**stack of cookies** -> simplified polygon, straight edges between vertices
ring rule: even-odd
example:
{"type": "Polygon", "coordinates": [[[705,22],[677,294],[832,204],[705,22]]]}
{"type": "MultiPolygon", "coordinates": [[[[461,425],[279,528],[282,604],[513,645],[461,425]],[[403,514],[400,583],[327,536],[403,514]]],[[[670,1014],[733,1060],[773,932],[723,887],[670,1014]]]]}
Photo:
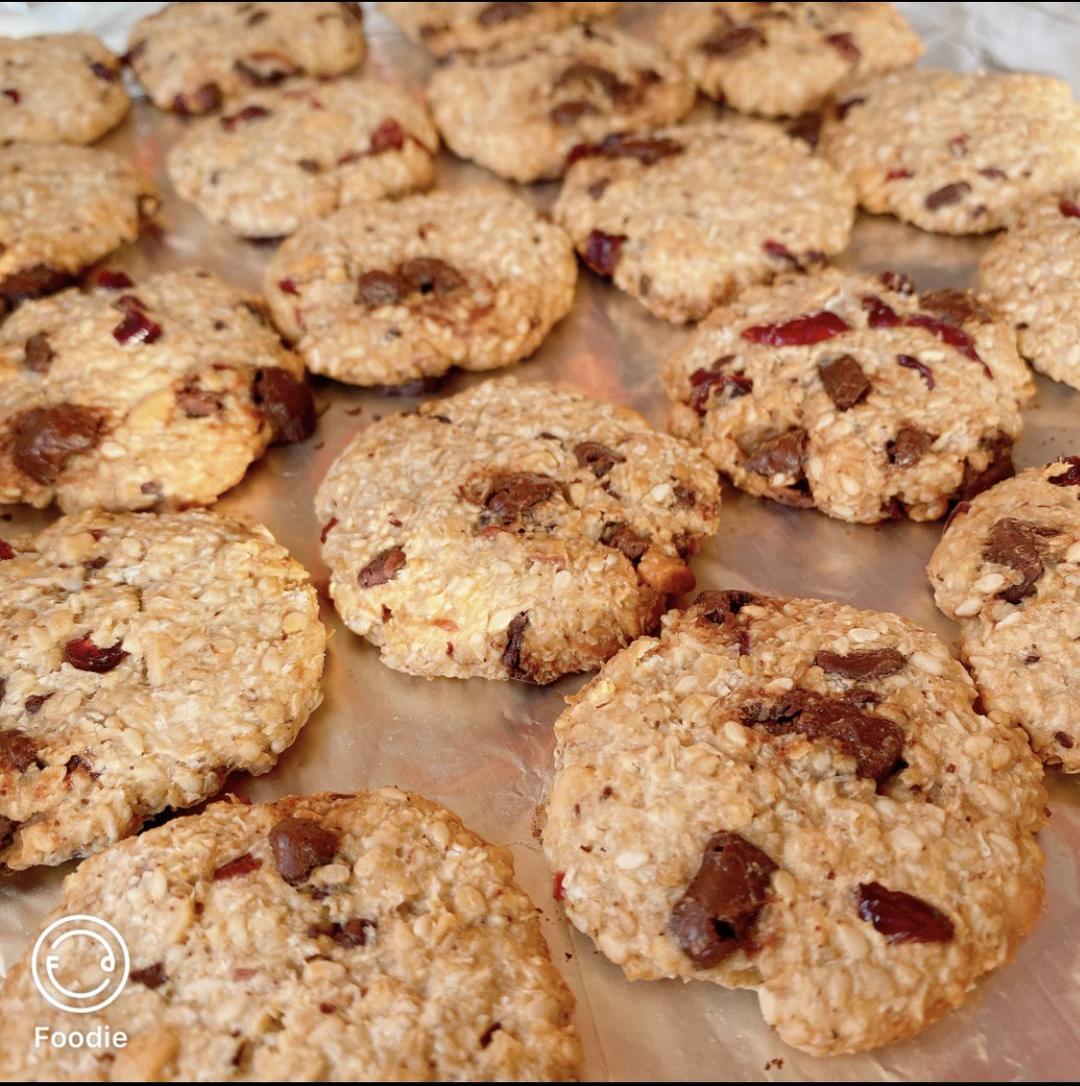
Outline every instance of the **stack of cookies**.
{"type": "MultiPolygon", "coordinates": [[[[892,4],[672,4],[645,20],[613,3],[382,3],[430,77],[424,90],[390,80],[370,58],[359,4],[185,3],[140,19],[121,58],[86,33],[0,40],[0,502],[60,512],[38,532],[0,529],[0,877],[77,860],[52,919],[84,913],[112,924],[128,948],[127,985],[92,1020],[127,1039],[95,1050],[35,1045],[36,1029],[63,1027],[65,1010],[43,1001],[33,953],[9,970],[0,999],[6,1031],[0,1074],[13,1079],[576,1079],[583,1071],[573,1003],[505,849],[479,838],[446,808],[397,787],[246,802],[223,792],[229,774],[271,772],[319,706],[327,637],[312,576],[260,523],[210,508],[247,478],[282,474],[277,444],[314,457],[320,413],[343,395],[429,394],[449,375],[462,389],[358,426],[302,501],[315,518],[345,656],[369,641],[386,667],[428,680],[478,679],[539,685],[593,671],[555,722],[553,767],[539,819],[561,913],[631,979],[683,978],[757,989],[763,1016],[787,1044],[819,1057],[905,1040],[964,1001],[980,977],[1013,957],[1043,906],[1044,765],[1080,771],[1080,701],[1069,680],[1080,642],[1080,460],[1071,454],[1014,476],[1013,456],[1040,374],[1080,389],[1080,112],[1065,82],[1048,76],[916,69],[924,46],[892,4]],[[751,498],[721,504],[722,479],[751,496],[858,525],[948,519],[927,568],[938,608],[960,624],[961,660],[935,635],[897,614],[719,584],[697,585],[693,558],[751,498]],[[647,391],[669,414],[666,434],[588,379],[578,277],[612,281],[611,312],[688,328],[647,391]],[[848,255],[860,208],[944,236],[998,232],[972,289],[923,289],[898,270],[855,271],[848,255]],[[184,259],[191,240],[163,229],[175,196],[195,206],[216,236],[269,247],[258,294],[184,259]],[[572,350],[589,395],[505,370],[555,340],[572,350]],[[125,121],[136,82],[148,100],[133,110],[165,144],[132,162],[93,143],[125,121]],[[446,185],[443,149],[474,164],[466,184],[446,185]]],[[[77,988],[98,960],[76,944],[59,963],[77,988]]]]}

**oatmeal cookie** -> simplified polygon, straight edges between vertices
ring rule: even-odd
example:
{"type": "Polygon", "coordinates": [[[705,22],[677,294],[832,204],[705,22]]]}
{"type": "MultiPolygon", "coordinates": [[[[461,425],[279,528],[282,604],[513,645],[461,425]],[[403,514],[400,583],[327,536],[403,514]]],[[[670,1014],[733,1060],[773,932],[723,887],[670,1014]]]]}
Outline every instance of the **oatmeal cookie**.
{"type": "Polygon", "coordinates": [[[0,548],[0,870],[18,870],[87,855],[136,832],[147,818],[169,808],[189,807],[216,793],[231,770],[265,773],[292,743],[319,701],[325,634],[308,574],[264,528],[203,511],[158,514],[88,512],[62,518],[36,536],[6,540],[0,548]]]}
{"type": "Polygon", "coordinates": [[[314,406],[300,359],[279,341],[261,301],[204,271],[190,270],[160,273],[135,283],[122,272],[100,269],[89,277],[96,286],[26,303],[0,325],[0,502],[26,502],[41,508],[56,500],[66,512],[95,507],[122,510],[210,503],[236,483],[272,442],[306,439],[315,425],[314,406]]]}
{"type": "Polygon", "coordinates": [[[616,30],[572,27],[562,31],[537,35],[527,42],[510,42],[477,56],[457,57],[435,71],[428,87],[428,101],[445,142],[459,157],[471,159],[509,180],[528,182],[561,176],[572,148],[614,133],[669,124],[686,114],[694,103],[694,89],[676,67],[651,46],[616,30]]]}
{"type": "Polygon", "coordinates": [[[669,55],[686,69],[702,92],[740,111],[772,117],[795,116],[817,109],[841,86],[852,79],[911,66],[921,55],[924,47],[904,17],[890,3],[667,3],[659,23],[659,40],[669,55]]]}
{"type": "Polygon", "coordinates": [[[304,223],[323,216],[344,205],[372,201],[428,188],[434,182],[438,136],[423,102],[402,89],[375,79],[341,79],[332,81],[296,80],[283,87],[251,91],[230,102],[222,116],[198,120],[168,153],[168,173],[179,195],[194,202],[205,216],[246,237],[275,237],[290,234],[304,223]]]}
{"type": "Polygon", "coordinates": [[[691,590],[695,579],[684,561],[716,527],[719,499],[716,472],[703,456],[674,439],[654,432],[638,414],[545,384],[523,385],[508,377],[376,423],[357,436],[330,469],[316,496],[333,601],[347,626],[380,647],[383,661],[396,669],[423,676],[480,677],[546,683],[564,674],[592,669],[655,624],[670,597],[691,590]]]}
{"type": "Polygon", "coordinates": [[[1012,473],[1011,447],[1021,431],[1020,407],[1035,393],[1030,373],[1017,354],[1014,335],[1006,323],[972,294],[949,289],[918,294],[908,278],[888,271],[877,279],[827,269],[815,276],[797,277],[745,292],[736,302],[713,313],[667,363],[663,380],[672,399],[671,430],[696,444],[741,489],[794,506],[815,508],[840,519],[867,524],[905,514],[915,521],[943,517],[951,500],[966,499],[1012,473]]]}
{"type": "Polygon", "coordinates": [[[131,164],[108,151],[65,145],[13,144],[0,147],[0,316],[6,306],[67,287],[80,271],[124,244],[134,241],[145,222],[155,214],[161,202],[154,181],[131,164]]]}
{"type": "Polygon", "coordinates": [[[750,284],[769,281],[781,272],[815,267],[847,247],[855,214],[855,196],[849,184],[826,163],[812,155],[804,143],[790,138],[767,122],[733,119],[719,123],[689,124],[646,134],[617,134],[577,148],[554,209],[555,219],[566,228],[585,263],[596,273],[607,276],[661,318],[680,322],[700,319],[750,284]]]}
{"type": "Polygon", "coordinates": [[[274,86],[295,75],[333,76],[358,66],[366,54],[361,9],[358,3],[246,3],[176,2],[141,19],[131,30],[126,60],[156,106],[183,114],[202,114],[218,109],[226,99],[254,87],[274,86]]]}
{"type": "Polygon", "coordinates": [[[621,5],[611,2],[488,2],[382,2],[379,6],[411,39],[442,59],[454,51],[480,51],[505,43],[530,39],[538,33],[560,29],[576,22],[591,22],[612,14],[621,5]]]}
{"type": "MultiPolygon", "coordinates": [[[[534,906],[515,883],[510,850],[490,845],[437,804],[391,787],[352,795],[291,796],[270,804],[216,803],[199,815],[178,818],[89,860],[65,881],[62,901],[54,916],[89,914],[113,925],[128,946],[131,973],[121,996],[81,1024],[125,1031],[127,1046],[95,1050],[34,1046],[35,1027],[70,1027],[72,1017],[45,1004],[34,987],[26,958],[10,971],[0,997],[6,1036],[0,1071],[5,1079],[66,1080],[562,1081],[578,1077],[581,1047],[571,1020],[573,998],[551,962],[534,906]]],[[[97,966],[88,941],[73,940],[55,971],[67,977],[97,966]]]]}
{"type": "Polygon", "coordinates": [[[873,213],[888,213],[930,232],[950,234],[978,234],[995,230],[1038,197],[1061,189],[1080,176],[1080,111],[1065,80],[1024,73],[957,72],[919,68],[861,81],[844,91],[844,98],[827,114],[820,141],[820,152],[854,183],[862,207],[873,213]]]}
{"type": "Polygon", "coordinates": [[[117,125],[129,110],[130,100],[123,84],[119,60],[96,37],[81,32],[12,38],[0,37],[0,143],[15,142],[89,144],[117,125]]]}
{"type": "Polygon", "coordinates": [[[530,355],[572,305],[577,269],[571,244],[563,231],[510,193],[488,187],[411,196],[393,203],[354,205],[304,227],[282,245],[266,270],[265,289],[276,324],[303,356],[310,370],[356,385],[390,385],[442,375],[453,366],[482,371],[507,365],[530,355]]]}
{"type": "Polygon", "coordinates": [[[666,614],[661,638],[639,638],[575,696],[556,724],[556,763],[543,838],[567,915],[630,979],[683,978],[757,989],[763,1015],[785,1042],[815,1055],[834,1055],[889,1044],[914,1034],[962,1002],[979,977],[1009,960],[1037,917],[1043,899],[1042,855],[1033,835],[1045,822],[1042,772],[1021,730],[977,715],[973,682],[940,640],[904,618],[834,603],[728,591],[704,593],[687,611],[666,614]]]}
{"type": "Polygon", "coordinates": [[[1080,699],[1073,684],[1080,664],[1080,474],[1080,458],[1073,456],[1025,471],[958,507],[929,563],[928,571],[939,609],[961,623],[962,653],[971,668],[988,715],[1004,724],[1024,726],[1042,760],[1071,772],[1080,772],[1080,699]]]}
{"type": "Polygon", "coordinates": [[[979,285],[1016,327],[1020,352],[1042,374],[1080,389],[1080,190],[1075,188],[1038,201],[1021,211],[1017,219],[992,244],[980,264],[979,285]]]}

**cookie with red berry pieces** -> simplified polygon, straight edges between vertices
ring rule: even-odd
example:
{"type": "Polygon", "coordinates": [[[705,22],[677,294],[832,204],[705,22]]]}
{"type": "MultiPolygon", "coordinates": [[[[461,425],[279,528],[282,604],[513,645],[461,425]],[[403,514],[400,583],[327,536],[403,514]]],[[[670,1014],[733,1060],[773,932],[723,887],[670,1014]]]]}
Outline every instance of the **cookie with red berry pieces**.
{"type": "Polygon", "coordinates": [[[0,313],[25,299],[51,293],[71,284],[79,273],[120,246],[135,240],[146,221],[156,213],[161,202],[155,183],[139,169],[109,151],[62,144],[15,143],[0,147],[0,313]]]}
{"type": "Polygon", "coordinates": [[[1034,836],[1046,820],[1042,771],[1021,730],[977,714],[972,680],[939,639],[900,616],[808,599],[784,599],[731,590],[703,593],[689,609],[667,613],[660,638],[643,637],[617,655],[575,696],[556,723],[556,754],[543,840],[567,917],[631,979],[681,978],[756,990],[763,1015],[786,1043],[819,1057],[854,1052],[906,1039],[962,1003],[980,977],[1010,960],[1037,917],[1043,900],[1042,854],[1034,836]]]}
{"type": "Polygon", "coordinates": [[[1080,111],[1065,80],[1025,73],[956,72],[930,69],[915,69],[861,81],[844,90],[842,100],[826,113],[818,150],[854,183],[861,205],[872,213],[888,213],[927,231],[947,234],[983,234],[1007,224],[1011,217],[1041,195],[1059,192],[1080,175],[1080,111]]]}
{"type": "Polygon", "coordinates": [[[239,3],[176,2],[139,20],[131,30],[125,59],[157,107],[183,114],[202,114],[218,109],[226,99],[255,87],[273,86],[297,75],[331,76],[340,74],[358,66],[365,56],[362,11],[358,3],[307,2],[303,3],[239,3]]]}
{"type": "Polygon", "coordinates": [[[0,142],[90,144],[122,121],[131,103],[123,84],[119,61],[100,40],[89,34],[73,33],[10,38],[0,37],[0,142]]]}
{"type": "Polygon", "coordinates": [[[716,528],[720,493],[715,470],[702,455],[673,438],[654,432],[638,414],[545,384],[523,385],[506,377],[375,423],[356,437],[330,469],[316,496],[332,598],[346,626],[379,646],[384,664],[415,675],[549,682],[565,674],[593,669],[636,637],[653,628],[670,599],[692,589],[695,579],[685,561],[716,528]]]}
{"type": "Polygon", "coordinates": [[[428,86],[428,102],[446,145],[460,157],[473,160],[502,177],[523,183],[560,177],[573,148],[614,133],[655,127],[675,122],[693,107],[695,91],[676,66],[650,45],[616,30],[573,27],[561,31],[537,35],[526,42],[511,41],[479,55],[459,56],[435,71],[428,86]]]}
{"type": "Polygon", "coordinates": [[[295,80],[283,87],[251,91],[232,100],[221,116],[198,120],[169,151],[167,163],[170,178],[180,196],[194,202],[206,217],[245,237],[275,237],[290,234],[303,224],[349,204],[370,202],[428,188],[434,181],[438,135],[422,101],[404,90],[377,80],[341,79],[332,81],[295,80]]]}
{"type": "Polygon", "coordinates": [[[928,572],[939,609],[961,623],[961,645],[988,714],[995,720],[1025,727],[1037,755],[1068,772],[1080,772],[1080,701],[1073,683],[1080,654],[1080,457],[1065,457],[1046,466],[1027,470],[958,507],[929,563],[928,572]]]}
{"type": "Polygon", "coordinates": [[[942,517],[953,499],[966,499],[1012,472],[1011,447],[1021,431],[1020,407],[1035,393],[1030,373],[1016,352],[1015,337],[1007,323],[972,294],[949,289],[918,294],[909,279],[889,272],[877,279],[830,270],[751,289],[704,321],[665,367],[664,381],[672,401],[671,430],[697,445],[740,489],[798,507],[814,507],[838,519],[867,524],[905,514],[916,521],[942,517]]]}
{"type": "Polygon", "coordinates": [[[379,4],[380,10],[394,21],[408,37],[441,58],[457,51],[482,51],[504,43],[525,40],[539,33],[561,29],[574,23],[592,22],[614,13],[621,5],[613,2],[493,2],[384,2],[379,4]]]}
{"type": "Polygon", "coordinates": [[[1015,326],[1021,354],[1042,374],[1080,389],[1080,192],[1074,189],[1044,198],[1023,209],[1004,232],[997,237],[984,256],[979,269],[979,286],[1015,326]]]}
{"type": "Polygon", "coordinates": [[[292,743],[319,701],[325,639],[316,593],[305,570],[260,526],[201,511],[159,514],[87,512],[61,518],[36,536],[9,540],[12,557],[0,561],[0,872],[61,863],[136,833],[145,820],[166,809],[189,807],[217,793],[230,771],[267,772],[292,743]]]}
{"type": "Polygon", "coordinates": [[[531,354],[572,305],[578,268],[565,233],[521,199],[502,190],[486,187],[408,196],[400,201],[353,205],[303,227],[283,244],[266,269],[265,290],[276,324],[304,358],[310,370],[354,385],[392,385],[441,376],[455,365],[470,370],[486,370],[510,364],[531,354]]]}
{"type": "Polygon", "coordinates": [[[648,133],[613,135],[576,149],[553,213],[568,232],[586,265],[635,297],[660,318],[678,322],[698,320],[751,284],[769,281],[781,272],[813,268],[847,247],[855,215],[855,195],[846,181],[804,145],[766,122],[735,118],[716,123],[689,124],[648,133]]]}
{"type": "Polygon", "coordinates": [[[67,512],[95,507],[117,510],[208,504],[239,481],[272,442],[301,440],[312,433],[315,411],[301,361],[277,337],[261,300],[230,286],[211,273],[193,270],[160,273],[135,283],[124,273],[102,269],[90,276],[91,287],[25,303],[0,326],[0,502],[26,502],[41,508],[55,501],[67,512]]]}
{"type": "Polygon", "coordinates": [[[660,41],[670,56],[683,66],[704,93],[739,111],[772,117],[795,116],[815,110],[850,79],[910,67],[921,55],[924,47],[906,20],[891,3],[751,3],[665,3],[659,26],[660,41]]]}

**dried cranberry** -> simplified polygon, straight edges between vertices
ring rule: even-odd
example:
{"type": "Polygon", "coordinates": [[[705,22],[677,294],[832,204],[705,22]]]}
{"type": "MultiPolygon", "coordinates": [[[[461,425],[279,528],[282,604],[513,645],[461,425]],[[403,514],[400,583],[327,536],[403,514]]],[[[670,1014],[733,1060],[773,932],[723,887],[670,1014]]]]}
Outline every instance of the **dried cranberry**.
{"type": "Polygon", "coordinates": [[[897,362],[900,366],[912,369],[918,372],[925,382],[928,388],[932,390],[935,386],[935,379],[931,368],[916,357],[904,354],[901,354],[897,356],[897,362]]]}
{"type": "Polygon", "coordinates": [[[88,635],[66,642],[63,660],[77,670],[103,674],[115,669],[128,654],[122,647],[122,641],[118,641],[111,646],[98,647],[88,635]]]}
{"type": "Polygon", "coordinates": [[[53,693],[45,694],[30,695],[24,702],[24,709],[30,715],[36,715],[47,701],[53,696],[53,693]]]}
{"type": "Polygon", "coordinates": [[[847,61],[851,64],[857,64],[861,57],[861,51],[856,44],[851,33],[845,33],[829,34],[825,40],[847,61]]]}
{"type": "Polygon", "coordinates": [[[934,210],[960,202],[963,198],[971,192],[970,184],[961,181],[944,186],[928,194],[923,202],[928,210],[934,210]]]}
{"type": "Polygon", "coordinates": [[[612,275],[619,261],[622,246],[628,238],[624,235],[611,235],[594,229],[588,236],[582,256],[586,265],[599,275],[606,276],[612,275]]]}
{"type": "Polygon", "coordinates": [[[105,82],[115,82],[119,76],[119,71],[116,69],[96,61],[90,64],[90,68],[95,76],[105,82]]]}
{"type": "Polygon", "coordinates": [[[46,333],[40,332],[29,337],[25,342],[23,363],[26,368],[37,373],[45,373],[48,369],[55,356],[46,333]]]}
{"type": "Polygon", "coordinates": [[[104,268],[99,268],[90,272],[87,277],[87,286],[96,287],[114,291],[125,289],[134,286],[133,282],[128,275],[121,271],[104,268]]]}
{"type": "Polygon", "coordinates": [[[12,457],[16,467],[35,481],[47,485],[54,483],[72,456],[94,449],[100,440],[102,425],[102,414],[95,409],[72,404],[61,404],[45,408],[34,408],[16,417],[12,426],[13,434],[12,457]]]}
{"type": "Polygon", "coordinates": [[[269,841],[278,871],[285,880],[294,885],[304,881],[314,868],[328,864],[334,858],[339,842],[337,834],[325,828],[314,820],[300,817],[284,817],[269,830],[269,841]]]}
{"type": "Polygon", "coordinates": [[[150,990],[154,990],[162,986],[167,981],[167,976],[163,962],[159,961],[145,967],[131,970],[129,977],[131,981],[141,984],[150,990]]]}
{"type": "Polygon", "coordinates": [[[406,565],[406,556],[404,550],[396,545],[380,552],[360,570],[357,580],[361,588],[371,588],[385,583],[396,578],[401,569],[406,565]]]}
{"type": "Polygon", "coordinates": [[[15,553],[13,549],[7,541],[0,539],[0,560],[11,560],[15,558],[15,553]]]}
{"type": "Polygon", "coordinates": [[[684,146],[676,140],[667,137],[653,136],[639,136],[624,134],[612,134],[597,143],[580,144],[573,148],[568,157],[568,164],[572,164],[582,158],[591,157],[618,158],[632,158],[644,165],[652,165],[660,160],[680,154],[685,150],[684,146]]]}
{"type": "Polygon", "coordinates": [[[1080,486],[1080,456],[1070,456],[1061,458],[1056,462],[1070,465],[1062,474],[1049,477],[1048,482],[1060,486],[1080,486]]]}
{"type": "Polygon", "coordinates": [[[406,133],[398,121],[392,118],[384,118],[373,132],[370,140],[369,154],[378,155],[390,150],[399,150],[403,148],[406,137],[406,133]]]}
{"type": "Polygon", "coordinates": [[[954,925],[946,915],[933,906],[919,898],[901,891],[890,890],[876,882],[858,884],[858,914],[864,920],[871,923],[878,932],[884,935],[889,943],[925,942],[950,942],[954,935],[954,925]]]}
{"type": "Polygon", "coordinates": [[[507,637],[501,659],[510,678],[521,681],[531,681],[531,676],[528,670],[523,667],[522,657],[524,634],[529,625],[529,618],[527,610],[518,614],[512,619],[507,628],[507,637]]]}
{"type": "Polygon", "coordinates": [[[1068,217],[1080,218],[1080,204],[1068,199],[1062,199],[1059,204],[1059,211],[1063,216],[1068,217]]]}
{"type": "Polygon", "coordinates": [[[834,107],[834,112],[837,119],[843,120],[853,107],[866,103],[865,97],[857,96],[848,99],[842,100],[836,103],[834,107]]]}
{"type": "Polygon", "coordinates": [[[752,380],[743,374],[719,372],[715,367],[710,370],[699,369],[689,377],[692,388],[689,404],[700,416],[705,414],[710,398],[714,392],[718,393],[727,388],[731,388],[731,398],[737,398],[749,394],[753,388],[752,380]]]}
{"type": "Polygon", "coordinates": [[[369,933],[375,931],[377,927],[377,922],[364,918],[355,918],[347,921],[343,924],[334,924],[329,936],[339,945],[347,948],[351,948],[368,945],[369,933]]]}
{"type": "Polygon", "coordinates": [[[565,872],[561,871],[555,871],[553,878],[553,899],[558,902],[564,900],[564,888],[565,872]]]}
{"type": "Polygon", "coordinates": [[[868,326],[874,328],[899,326],[901,322],[900,318],[893,308],[874,295],[870,295],[862,297],[862,306],[868,315],[868,326]]]}
{"type": "Polygon", "coordinates": [[[587,441],[575,445],[574,452],[579,466],[589,468],[597,478],[602,478],[608,474],[615,464],[625,462],[626,458],[619,453],[597,442],[587,441]]]}
{"type": "Polygon", "coordinates": [[[968,146],[970,138],[968,134],[960,134],[949,139],[947,144],[951,153],[954,157],[964,157],[968,152],[968,146]]]}
{"type": "Polygon", "coordinates": [[[151,319],[146,313],[136,309],[130,309],[120,323],[113,330],[113,336],[120,345],[124,346],[132,344],[151,344],[161,337],[163,330],[161,325],[151,319]]]}
{"type": "Polygon", "coordinates": [[[782,260],[796,268],[800,266],[798,258],[782,243],[775,240],[766,240],[763,244],[763,248],[769,255],[782,260]]]}
{"type": "Polygon", "coordinates": [[[220,87],[215,82],[209,82],[196,89],[191,95],[178,94],[173,98],[172,109],[176,112],[183,115],[199,115],[208,113],[222,105],[223,97],[220,87]]]}
{"type": "Polygon", "coordinates": [[[904,168],[892,168],[886,171],[886,180],[889,181],[903,179],[911,179],[914,175],[911,170],[904,168]]]}
{"type": "Polygon", "coordinates": [[[891,270],[885,270],[879,275],[879,280],[886,289],[902,295],[913,295],[916,290],[914,281],[908,276],[902,273],[891,270]]]}
{"type": "Polygon", "coordinates": [[[287,294],[299,296],[300,292],[293,280],[289,278],[286,278],[278,281],[277,285],[278,289],[287,294]]]}
{"type": "Polygon", "coordinates": [[[752,342],[778,347],[793,345],[810,345],[830,339],[850,329],[849,325],[837,315],[828,311],[819,312],[795,318],[785,323],[753,326],[743,330],[742,337],[752,342]]]}
{"type": "Polygon", "coordinates": [[[0,92],[13,103],[18,105],[21,100],[21,95],[20,91],[14,88],[5,88],[0,92]]]}
{"type": "Polygon", "coordinates": [[[1007,179],[1007,175],[1005,171],[995,167],[979,168],[978,173],[985,178],[993,180],[1002,180],[1007,179]]]}
{"type": "Polygon", "coordinates": [[[331,517],[323,526],[320,531],[320,543],[325,544],[330,533],[339,522],[337,517],[331,517]]]}
{"type": "Polygon", "coordinates": [[[238,126],[269,116],[271,111],[258,105],[251,105],[240,110],[234,114],[222,117],[220,123],[225,130],[232,131],[238,126]]]}
{"type": "MultiPolygon", "coordinates": [[[[924,328],[947,344],[955,348],[965,357],[974,361],[982,361],[975,349],[972,337],[952,323],[919,313],[910,315],[904,321],[906,326],[924,328]]],[[[984,366],[988,375],[990,371],[984,366]]]]}
{"type": "Polygon", "coordinates": [[[212,881],[221,881],[250,874],[262,867],[262,861],[253,856],[248,851],[217,868],[212,875],[212,881]]]}

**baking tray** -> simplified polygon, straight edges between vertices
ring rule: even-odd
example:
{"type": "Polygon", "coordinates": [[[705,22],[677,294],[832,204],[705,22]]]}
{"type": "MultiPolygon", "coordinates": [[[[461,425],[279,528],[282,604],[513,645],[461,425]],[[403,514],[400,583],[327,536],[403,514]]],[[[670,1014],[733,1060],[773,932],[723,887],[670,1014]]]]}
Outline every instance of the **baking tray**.
{"type": "MultiPolygon", "coordinates": [[[[552,721],[583,678],[566,679],[546,688],[472,680],[422,680],[381,666],[376,650],[345,629],[327,604],[322,617],[332,632],[324,681],[325,701],[274,771],[260,779],[236,774],[225,786],[258,802],[294,792],[351,790],[393,783],[443,802],[486,838],[513,848],[519,880],[539,906],[553,959],[575,993],[588,1079],[968,1079],[1073,1079],[1080,1008],[1080,878],[1080,783],[1051,770],[1047,778],[1053,816],[1041,839],[1047,855],[1047,902],[1042,917],[1014,963],[988,978],[960,1010],[909,1042],[859,1056],[818,1060],[785,1046],[761,1020],[755,993],[674,981],[631,984],[566,922],[552,896],[552,875],[539,846],[535,812],[549,780],[553,748],[552,721]]],[[[909,616],[956,645],[957,628],[933,607],[924,569],[941,524],[850,525],[749,497],[726,485],[718,532],[693,563],[700,588],[745,587],[765,592],[833,598],[909,616]]],[[[652,318],[639,304],[583,270],[573,310],[531,360],[482,378],[455,373],[439,394],[453,394],[480,379],[552,380],[639,410],[662,427],[667,407],[658,376],[663,359],[690,333],[652,318]]],[[[303,445],[273,449],[216,508],[257,518],[325,585],[312,497],[327,468],[353,435],[382,415],[413,406],[412,399],[390,398],[315,379],[320,418],[316,435],[303,445]]],[[[901,4],[929,44],[927,62],[957,67],[1026,67],[1080,77],[1080,6],[1073,4],[901,4]]],[[[103,142],[156,176],[166,194],[160,227],[113,261],[138,273],[200,264],[256,291],[272,249],[233,238],[173,195],[164,173],[164,153],[185,124],[138,101],[127,123],[103,142]]],[[[970,285],[986,240],[933,237],[886,218],[861,217],[843,267],[877,272],[886,266],[911,274],[922,288],[970,285]]],[[[26,952],[44,914],[55,905],[67,866],[30,872],[0,883],[0,970],[26,952]]],[[[1078,450],[1075,420],[1080,394],[1041,378],[1015,456],[1020,467],[1078,450]]],[[[368,10],[368,73],[420,88],[432,63],[375,11],[368,10]]],[[[30,5],[107,30],[114,48],[123,47],[123,23],[148,5],[30,5]]],[[[453,188],[491,179],[490,174],[443,154],[437,184],[453,188]]],[[[56,514],[2,506],[5,537],[43,526],[56,514]]],[[[658,4],[627,5],[620,22],[647,36],[658,4]]],[[[542,184],[523,191],[539,208],[549,207],[557,187],[542,184]]]]}

